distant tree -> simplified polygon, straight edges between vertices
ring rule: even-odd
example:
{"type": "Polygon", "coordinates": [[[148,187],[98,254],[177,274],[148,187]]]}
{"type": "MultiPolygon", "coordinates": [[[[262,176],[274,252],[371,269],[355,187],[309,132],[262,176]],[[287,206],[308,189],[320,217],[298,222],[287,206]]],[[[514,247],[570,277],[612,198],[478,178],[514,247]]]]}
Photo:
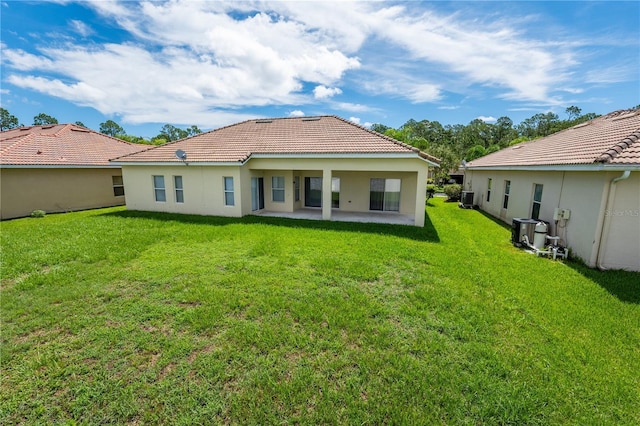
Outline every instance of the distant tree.
{"type": "Polygon", "coordinates": [[[202,133],[202,129],[201,131],[197,126],[193,125],[192,126],[186,129],[187,135],[190,136],[194,136],[194,135],[202,133]]]}
{"type": "Polygon", "coordinates": [[[33,125],[41,125],[58,124],[58,120],[55,118],[46,114],[42,113],[41,113],[33,117],[34,118],[33,125]]]}
{"type": "Polygon", "coordinates": [[[467,161],[471,161],[486,155],[487,154],[487,150],[484,146],[480,145],[476,145],[468,149],[465,157],[467,161]]]}
{"type": "Polygon", "coordinates": [[[170,124],[166,124],[161,128],[160,133],[155,138],[161,138],[167,141],[173,141],[185,138],[189,135],[188,131],[179,128],[170,124]]]}
{"type": "Polygon", "coordinates": [[[557,127],[559,120],[556,114],[550,112],[545,114],[539,113],[525,120],[517,126],[520,135],[530,138],[534,138],[549,135],[559,130],[557,127]]]}
{"type": "Polygon", "coordinates": [[[370,130],[383,134],[384,134],[387,129],[389,129],[389,127],[385,125],[379,123],[375,123],[371,125],[370,130]]]}
{"type": "Polygon", "coordinates": [[[120,134],[119,134],[115,136],[115,137],[121,140],[137,144],[151,144],[152,142],[142,137],[132,135],[120,134]]]}
{"type": "Polygon", "coordinates": [[[75,125],[86,128],[88,127],[81,122],[82,121],[77,121],[76,120],[75,125]]]}
{"type": "Polygon", "coordinates": [[[161,136],[158,136],[151,138],[150,142],[154,145],[162,145],[169,142],[169,140],[165,139],[166,138],[161,136]]]}
{"type": "Polygon", "coordinates": [[[9,113],[9,111],[4,108],[0,108],[0,131],[8,130],[14,128],[18,127],[18,118],[9,113]]]}
{"type": "Polygon", "coordinates": [[[115,137],[119,135],[126,135],[126,132],[119,124],[112,120],[108,120],[100,124],[99,132],[109,136],[115,137]]]}
{"type": "Polygon", "coordinates": [[[565,109],[565,111],[569,118],[567,119],[572,120],[574,120],[580,116],[582,109],[576,106],[571,106],[565,109]]]}

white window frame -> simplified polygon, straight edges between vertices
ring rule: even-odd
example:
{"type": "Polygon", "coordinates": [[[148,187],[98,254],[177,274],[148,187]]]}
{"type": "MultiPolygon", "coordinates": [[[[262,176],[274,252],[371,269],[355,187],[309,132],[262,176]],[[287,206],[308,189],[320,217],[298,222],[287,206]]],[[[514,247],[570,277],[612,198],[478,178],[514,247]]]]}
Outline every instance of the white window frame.
{"type": "Polygon", "coordinates": [[[294,201],[300,201],[300,176],[295,176],[294,179],[294,201]]]}
{"type": "Polygon", "coordinates": [[[123,178],[121,175],[114,175],[113,177],[112,175],[112,180],[113,192],[115,197],[123,197],[125,194],[123,178]],[[119,178],[119,183],[115,181],[119,178]]]}
{"type": "Polygon", "coordinates": [[[152,182],[154,190],[154,200],[157,202],[166,202],[166,186],[165,182],[164,175],[153,175],[152,178],[152,182]],[[161,180],[162,186],[157,186],[156,183],[157,178],[161,178],[161,180]],[[162,199],[161,201],[157,195],[162,194],[162,199]]]}
{"type": "Polygon", "coordinates": [[[543,184],[540,184],[534,183],[532,198],[531,218],[536,220],[540,218],[540,215],[542,204],[543,184]],[[539,200],[536,200],[536,189],[539,185],[540,189],[540,195],[539,200]],[[534,215],[534,210],[536,210],[536,204],[537,206],[537,213],[538,214],[534,215]]]}
{"type": "Polygon", "coordinates": [[[174,190],[174,194],[175,202],[179,204],[185,203],[184,202],[184,184],[183,179],[181,175],[174,175],[173,178],[174,190]],[[180,184],[178,186],[178,179],[180,184]]]}
{"type": "Polygon", "coordinates": [[[511,182],[510,180],[505,180],[504,183],[504,191],[503,204],[502,208],[506,210],[507,209],[508,209],[509,200],[510,196],[511,182]]]}
{"type": "Polygon", "coordinates": [[[279,203],[285,203],[285,176],[272,176],[272,202],[279,203]],[[281,194],[281,199],[276,199],[276,194],[281,194]],[[281,183],[282,185],[281,187],[276,185],[281,183]]]}
{"type": "Polygon", "coordinates": [[[234,177],[225,176],[223,179],[224,201],[224,205],[230,207],[235,206],[235,200],[234,181],[234,177]],[[230,188],[226,183],[230,182],[230,188]]]}
{"type": "Polygon", "coordinates": [[[487,198],[486,200],[488,204],[490,201],[492,185],[492,178],[488,178],[487,185],[487,198]]]}

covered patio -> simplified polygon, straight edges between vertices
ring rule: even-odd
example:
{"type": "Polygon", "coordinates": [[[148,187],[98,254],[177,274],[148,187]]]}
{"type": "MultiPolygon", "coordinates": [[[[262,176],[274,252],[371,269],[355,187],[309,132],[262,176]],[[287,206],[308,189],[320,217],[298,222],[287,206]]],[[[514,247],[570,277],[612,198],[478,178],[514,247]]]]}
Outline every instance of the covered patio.
{"type": "MultiPolygon", "coordinates": [[[[330,221],[370,223],[382,223],[404,225],[415,225],[414,219],[413,215],[402,214],[394,212],[351,212],[334,209],[333,208],[330,221]]],[[[303,208],[292,212],[263,211],[253,212],[255,216],[279,217],[295,219],[318,220],[323,220],[322,215],[322,209],[318,208],[303,208]]]]}

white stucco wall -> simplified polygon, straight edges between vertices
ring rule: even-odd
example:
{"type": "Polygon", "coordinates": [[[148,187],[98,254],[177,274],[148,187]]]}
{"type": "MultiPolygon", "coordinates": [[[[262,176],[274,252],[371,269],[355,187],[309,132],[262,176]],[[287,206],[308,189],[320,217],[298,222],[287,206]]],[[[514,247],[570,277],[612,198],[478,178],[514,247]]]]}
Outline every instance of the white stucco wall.
{"type": "MultiPolygon", "coordinates": [[[[626,269],[640,272],[640,172],[633,172],[628,179],[620,181],[615,184],[615,188],[612,192],[613,200],[605,211],[604,230],[601,253],[600,266],[611,269],[626,269]]],[[[617,172],[611,178],[621,176],[617,172]]]]}
{"type": "Polygon", "coordinates": [[[237,217],[241,216],[240,168],[236,166],[223,167],[179,166],[126,166],[122,166],[126,195],[126,204],[128,209],[189,214],[227,216],[237,217]],[[163,175],[165,180],[166,202],[155,202],[153,183],[153,175],[163,175]],[[224,182],[223,177],[234,177],[235,206],[224,206],[224,182]],[[173,176],[182,176],[184,196],[184,203],[176,203],[173,176]]]}
{"type": "MultiPolygon", "coordinates": [[[[600,239],[600,230],[604,220],[606,197],[611,179],[620,176],[620,172],[592,172],[576,171],[558,172],[536,171],[506,171],[466,170],[464,189],[474,191],[474,203],[488,213],[510,224],[513,218],[531,218],[534,184],[543,184],[542,200],[539,218],[551,223],[550,234],[560,236],[565,245],[571,248],[573,255],[579,257],[590,266],[595,267],[600,239]],[[553,216],[555,208],[570,209],[571,218],[554,223],[553,216]],[[511,188],[508,209],[502,209],[503,203],[505,180],[511,180],[511,188]],[[488,179],[492,178],[492,188],[490,201],[486,202],[488,179]]],[[[629,179],[618,184],[612,211],[623,212],[611,218],[604,247],[601,251],[606,254],[604,266],[627,269],[636,265],[634,270],[640,270],[639,261],[640,253],[640,218],[633,216],[640,208],[640,191],[639,172],[634,172],[629,179]]]]}
{"type": "MultiPolygon", "coordinates": [[[[322,177],[325,182],[330,182],[330,177],[341,178],[340,209],[347,211],[369,211],[369,184],[371,178],[401,178],[400,213],[414,215],[417,226],[423,226],[425,213],[424,204],[428,163],[416,158],[391,159],[371,158],[332,159],[304,158],[253,158],[243,165],[233,166],[199,166],[195,165],[157,166],[124,165],[122,169],[129,209],[206,215],[239,216],[251,214],[251,177],[260,177],[264,178],[264,193],[265,211],[291,212],[304,206],[304,177],[322,177]],[[226,175],[234,178],[235,207],[224,206],[223,179],[226,175]],[[273,176],[283,176],[285,184],[285,202],[274,202],[272,195],[272,180],[273,176]],[[166,202],[155,202],[152,175],[165,176],[166,202]],[[182,176],[184,189],[184,203],[176,203],[172,177],[177,175],[182,176]],[[296,203],[294,195],[294,180],[295,176],[300,176],[300,200],[296,203]]],[[[323,209],[323,217],[330,211],[330,207],[323,209]]],[[[324,199],[330,199],[330,184],[328,194],[324,199]]]]}

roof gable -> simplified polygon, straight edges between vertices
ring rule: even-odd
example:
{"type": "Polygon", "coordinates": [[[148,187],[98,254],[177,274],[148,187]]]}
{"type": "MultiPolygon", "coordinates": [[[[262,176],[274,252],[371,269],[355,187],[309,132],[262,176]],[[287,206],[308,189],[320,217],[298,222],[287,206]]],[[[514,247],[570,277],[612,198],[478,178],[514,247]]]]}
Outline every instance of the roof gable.
{"type": "Polygon", "coordinates": [[[393,155],[412,154],[433,162],[439,162],[439,160],[415,148],[335,116],[318,116],[314,117],[278,118],[249,120],[153,148],[117,159],[120,163],[157,162],[178,162],[175,152],[179,149],[185,152],[189,163],[232,162],[241,163],[256,155],[350,155],[376,154],[383,155],[393,155]]]}
{"type": "Polygon", "coordinates": [[[598,165],[640,165],[640,110],[625,110],[611,113],[542,138],[512,146],[467,163],[467,169],[487,167],[497,168],[505,166],[515,167],[522,166],[598,165]]]}
{"type": "Polygon", "coordinates": [[[72,124],[50,125],[23,127],[0,132],[0,163],[4,166],[81,166],[90,167],[111,166],[110,159],[146,149],[144,145],[133,144],[72,124]]]}

